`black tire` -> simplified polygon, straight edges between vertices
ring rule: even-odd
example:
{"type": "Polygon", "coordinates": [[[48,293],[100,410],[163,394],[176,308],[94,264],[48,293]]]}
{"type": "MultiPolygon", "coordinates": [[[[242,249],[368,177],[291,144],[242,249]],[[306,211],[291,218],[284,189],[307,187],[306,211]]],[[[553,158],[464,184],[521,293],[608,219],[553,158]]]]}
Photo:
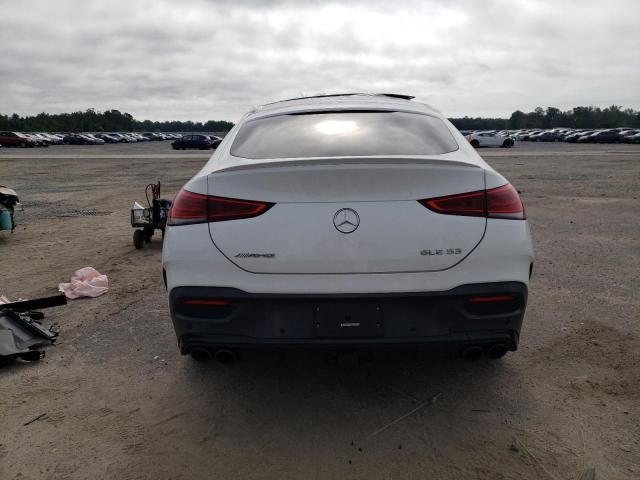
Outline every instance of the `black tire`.
{"type": "Polygon", "coordinates": [[[503,143],[503,147],[508,148],[513,147],[514,143],[513,140],[509,139],[506,139],[503,143]]]}
{"type": "Polygon", "coordinates": [[[133,238],[133,242],[136,249],[141,249],[144,247],[144,243],[145,239],[144,231],[140,229],[135,229],[137,230],[134,230],[133,238]]]}
{"type": "Polygon", "coordinates": [[[477,139],[476,141],[475,139],[470,142],[470,143],[472,147],[477,148],[479,147],[479,143],[477,139]]]}
{"type": "Polygon", "coordinates": [[[22,148],[24,148],[28,145],[24,142],[21,142],[19,146],[22,148]]]}

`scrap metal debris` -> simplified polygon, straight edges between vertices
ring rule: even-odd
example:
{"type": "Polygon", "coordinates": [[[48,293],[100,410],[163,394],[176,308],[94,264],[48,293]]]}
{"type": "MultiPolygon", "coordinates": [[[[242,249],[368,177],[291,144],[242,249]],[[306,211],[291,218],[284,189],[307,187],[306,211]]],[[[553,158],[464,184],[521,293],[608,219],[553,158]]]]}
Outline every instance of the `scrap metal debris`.
{"type": "Polygon", "coordinates": [[[55,295],[57,296],[0,304],[0,360],[19,358],[29,361],[35,361],[40,359],[44,356],[43,347],[53,344],[58,334],[42,326],[40,320],[45,316],[40,312],[34,310],[67,304],[65,295],[55,295]]]}
{"type": "Polygon", "coordinates": [[[39,420],[43,419],[48,415],[45,413],[42,414],[30,420],[23,424],[23,426],[27,426],[39,420]]]}

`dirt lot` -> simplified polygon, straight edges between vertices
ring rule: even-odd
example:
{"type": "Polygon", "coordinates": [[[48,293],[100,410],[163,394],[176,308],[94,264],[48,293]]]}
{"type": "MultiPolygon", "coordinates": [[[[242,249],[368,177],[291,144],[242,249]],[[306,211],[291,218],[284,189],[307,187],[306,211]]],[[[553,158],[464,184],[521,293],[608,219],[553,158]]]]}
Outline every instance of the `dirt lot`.
{"type": "Polygon", "coordinates": [[[46,325],[60,324],[60,340],[41,363],[17,363],[0,368],[0,479],[329,478],[574,479],[593,466],[599,479],[640,479],[640,146],[522,144],[510,150],[484,150],[480,152],[522,191],[535,241],[536,262],[520,349],[501,360],[472,363],[449,357],[392,355],[364,363],[345,355],[335,365],[314,354],[259,355],[234,365],[200,364],[179,355],[168,314],[160,267],[161,243],[157,237],[150,247],[139,252],[132,247],[129,208],[133,200],[142,201],[144,185],[159,179],[168,198],[207,160],[208,152],[172,152],[167,143],[93,147],[64,146],[30,150],[0,149],[0,182],[16,188],[25,207],[14,235],[0,234],[0,294],[32,298],[50,294],[78,268],[90,265],[109,276],[111,292],[96,299],[84,299],[47,311],[46,325]],[[27,422],[42,413],[47,416],[24,427],[27,422]]]}

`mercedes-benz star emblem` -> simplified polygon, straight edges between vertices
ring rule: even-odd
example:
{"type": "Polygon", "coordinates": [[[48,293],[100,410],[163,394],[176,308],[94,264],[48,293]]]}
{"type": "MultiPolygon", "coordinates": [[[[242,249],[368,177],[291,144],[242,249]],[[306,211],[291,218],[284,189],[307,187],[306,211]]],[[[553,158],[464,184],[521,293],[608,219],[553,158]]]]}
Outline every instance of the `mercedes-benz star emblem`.
{"type": "Polygon", "coordinates": [[[356,211],[349,208],[344,208],[337,211],[333,219],[335,228],[342,233],[348,234],[354,232],[358,228],[360,221],[359,217],[356,211]]]}

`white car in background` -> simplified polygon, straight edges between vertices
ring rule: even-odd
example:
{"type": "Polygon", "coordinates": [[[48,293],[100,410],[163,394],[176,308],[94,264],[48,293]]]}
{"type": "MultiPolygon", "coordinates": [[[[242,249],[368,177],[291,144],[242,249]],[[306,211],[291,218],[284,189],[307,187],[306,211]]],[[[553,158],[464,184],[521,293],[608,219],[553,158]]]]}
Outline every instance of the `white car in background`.
{"type": "Polygon", "coordinates": [[[181,352],[200,360],[232,361],[238,349],[260,346],[321,346],[325,347],[398,346],[406,348],[445,344],[471,360],[484,354],[496,359],[517,348],[533,263],[532,245],[524,208],[516,189],[476,153],[467,141],[441,113],[406,96],[383,94],[349,94],[295,99],[269,104],[247,113],[227,135],[206,165],[177,193],[169,213],[163,248],[163,273],[168,292],[170,311],[181,352]]]}
{"type": "Polygon", "coordinates": [[[513,137],[500,135],[494,132],[473,132],[466,136],[467,139],[474,148],[485,147],[504,147],[506,148],[513,147],[515,143],[515,139],[513,137]]]}

